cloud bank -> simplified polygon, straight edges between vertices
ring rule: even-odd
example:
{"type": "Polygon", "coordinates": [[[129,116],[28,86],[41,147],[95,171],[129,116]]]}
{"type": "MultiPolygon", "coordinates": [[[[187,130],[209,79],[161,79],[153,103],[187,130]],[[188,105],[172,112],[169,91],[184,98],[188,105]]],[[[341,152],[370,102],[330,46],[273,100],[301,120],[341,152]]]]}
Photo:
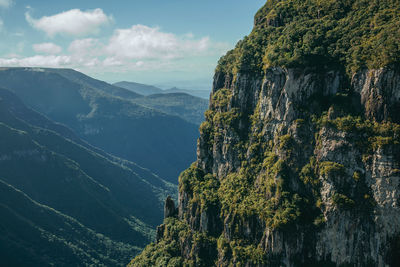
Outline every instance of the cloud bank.
{"type": "Polygon", "coordinates": [[[57,54],[61,53],[62,49],[61,47],[53,43],[41,43],[39,44],[35,44],[33,45],[33,49],[35,52],[49,54],[57,54]]]}
{"type": "Polygon", "coordinates": [[[118,58],[143,59],[156,58],[162,58],[166,59],[182,57],[206,51],[210,44],[209,38],[205,37],[199,40],[193,40],[191,36],[180,37],[170,33],[161,32],[159,28],[153,28],[142,25],[135,25],[128,29],[117,29],[114,33],[105,49],[107,53],[118,58]]]}
{"type": "Polygon", "coordinates": [[[49,37],[53,37],[58,34],[72,36],[77,37],[81,36],[85,36],[98,33],[101,27],[108,24],[112,21],[112,17],[105,14],[102,9],[98,8],[97,9],[86,11],[82,11],[79,9],[74,9],[50,16],[43,16],[42,18],[36,19],[32,17],[29,11],[25,13],[25,17],[28,23],[33,27],[46,33],[49,37]]]}
{"type": "Polygon", "coordinates": [[[71,58],[68,56],[43,55],[42,55],[34,55],[36,56],[21,58],[14,57],[12,58],[0,58],[0,66],[21,67],[60,67],[69,66],[72,62],[71,63],[71,58]]]}
{"type": "Polygon", "coordinates": [[[9,8],[13,3],[13,1],[11,0],[0,0],[0,7],[3,8],[9,8]]]}
{"type": "MultiPolygon", "coordinates": [[[[32,46],[34,51],[41,54],[27,57],[12,55],[0,58],[0,66],[53,67],[65,67],[83,70],[89,72],[93,71],[110,72],[147,71],[151,70],[164,71],[175,71],[186,72],[190,69],[194,71],[204,65],[207,57],[212,57],[212,62],[228,50],[229,44],[214,42],[208,37],[197,37],[190,33],[183,35],[178,35],[163,31],[158,27],[151,27],[138,24],[127,28],[117,29],[107,38],[77,38],[69,43],[68,47],[63,51],[61,47],[51,42],[38,43],[32,46]]],[[[53,24],[51,29],[43,28],[49,36],[68,32],[78,35],[90,32],[89,29],[95,26],[87,26],[76,33],[75,29],[79,23],[72,25],[62,24],[53,24]]],[[[64,12],[54,16],[41,18],[32,23],[39,27],[43,21],[56,19],[70,17],[70,14],[64,12]]],[[[92,13],[104,13],[97,8],[92,13]]],[[[214,68],[207,64],[206,68],[214,68]]],[[[101,26],[98,22],[96,28],[101,26]]]]}

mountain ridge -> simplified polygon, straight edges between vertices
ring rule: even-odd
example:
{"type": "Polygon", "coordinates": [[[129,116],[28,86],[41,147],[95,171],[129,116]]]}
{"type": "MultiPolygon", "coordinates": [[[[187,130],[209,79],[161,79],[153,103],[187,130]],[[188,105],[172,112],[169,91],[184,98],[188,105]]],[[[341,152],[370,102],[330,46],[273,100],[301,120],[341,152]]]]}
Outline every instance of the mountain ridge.
{"type": "Polygon", "coordinates": [[[119,262],[127,261],[127,257],[132,253],[137,253],[139,249],[128,245],[109,240],[105,237],[100,236],[91,230],[86,228],[74,219],[56,211],[31,199],[21,191],[4,182],[0,178],[0,189],[1,193],[0,202],[0,214],[2,214],[0,244],[3,263],[8,266],[22,265],[27,266],[35,266],[40,265],[44,266],[55,264],[62,266],[69,264],[105,264],[115,266],[122,266],[119,262]],[[108,240],[104,242],[95,241],[95,243],[106,245],[104,248],[93,249],[82,242],[82,237],[89,239],[108,240]],[[34,245],[29,245],[32,236],[36,236],[36,241],[34,245]],[[35,255],[34,250],[40,248],[40,254],[35,255]],[[80,234],[70,236],[69,233],[74,231],[80,234]],[[40,221],[52,221],[52,224],[44,223],[40,223],[40,221]],[[127,251],[123,252],[122,247],[124,244],[127,251]],[[61,228],[56,231],[53,229],[57,226],[61,228]],[[8,200],[14,200],[6,204],[4,202],[8,200]],[[115,252],[118,256],[109,256],[115,252]],[[18,240],[25,240],[18,244],[18,240]],[[25,201],[25,205],[20,203],[25,201]],[[74,230],[70,229],[75,226],[74,230]],[[29,210],[29,214],[25,213],[29,210]],[[101,253],[105,253],[103,257],[101,253]],[[7,246],[4,245],[6,241],[7,246]]]}
{"type": "Polygon", "coordinates": [[[124,88],[133,92],[146,96],[153,94],[163,93],[163,90],[157,87],[140,83],[124,81],[119,82],[113,83],[114,86],[118,86],[119,87],[124,88]]]}
{"type": "MultiPolygon", "coordinates": [[[[14,92],[25,104],[38,111],[55,121],[65,124],[70,128],[81,138],[92,145],[118,157],[125,158],[149,169],[171,182],[176,183],[176,177],[182,169],[189,165],[195,156],[194,144],[198,134],[196,125],[188,122],[177,116],[167,114],[163,112],[137,104],[130,99],[126,99],[108,94],[103,90],[85,84],[98,81],[84,76],[84,82],[77,83],[73,80],[80,79],[81,75],[71,80],[61,75],[64,70],[35,70],[24,68],[11,68],[0,70],[0,85],[14,92]]],[[[76,75],[75,71],[67,70],[65,76],[76,75]]]]}
{"type": "Polygon", "coordinates": [[[164,93],[162,94],[154,94],[143,97],[132,101],[136,101],[142,105],[151,108],[162,111],[168,114],[174,115],[180,117],[188,122],[193,124],[200,125],[204,120],[204,113],[208,107],[208,101],[185,93],[164,93]]]}
{"type": "Polygon", "coordinates": [[[125,264],[133,253],[138,253],[141,247],[155,236],[153,228],[162,218],[162,199],[169,195],[175,195],[175,187],[136,165],[109,155],[91,150],[91,146],[80,140],[68,129],[53,122],[27,107],[12,93],[5,89],[0,89],[0,169],[2,174],[0,184],[8,186],[0,202],[2,217],[1,228],[3,232],[0,245],[4,247],[3,252],[12,249],[13,253],[3,255],[4,262],[16,264],[17,258],[14,253],[30,250],[19,259],[27,265],[32,260],[42,263],[48,261],[47,264],[53,262],[63,266],[67,264],[103,264],[109,266],[120,266],[125,264]],[[38,220],[40,213],[22,213],[18,200],[22,198],[32,199],[32,203],[28,205],[32,210],[44,205],[53,211],[44,219],[38,220]],[[24,225],[33,231],[21,231],[11,225],[24,225]],[[54,241],[61,252],[55,251],[48,247],[54,241]],[[48,226],[49,222],[56,223],[61,226],[64,230],[48,226]],[[39,234],[40,243],[31,236],[39,234]],[[80,224],[74,229],[69,226],[73,220],[74,225],[80,224]],[[40,250],[46,251],[48,259],[42,255],[40,250]],[[22,194],[9,193],[15,189],[22,194]],[[83,240],[81,234],[89,239],[83,240]],[[58,213],[63,215],[57,220],[58,213]]]}
{"type": "Polygon", "coordinates": [[[197,97],[204,99],[209,99],[210,91],[206,90],[185,89],[181,89],[176,87],[174,87],[167,89],[162,89],[158,87],[134,82],[122,81],[123,82],[118,82],[113,84],[113,85],[127,89],[145,96],[148,96],[156,94],[182,93],[184,93],[197,97]]]}

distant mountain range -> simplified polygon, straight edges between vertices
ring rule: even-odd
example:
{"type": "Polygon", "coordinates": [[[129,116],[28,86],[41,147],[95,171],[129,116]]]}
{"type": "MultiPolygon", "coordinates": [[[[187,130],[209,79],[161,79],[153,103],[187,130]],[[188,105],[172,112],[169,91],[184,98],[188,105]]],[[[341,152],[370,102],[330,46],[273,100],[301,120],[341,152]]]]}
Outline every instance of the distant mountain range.
{"type": "Polygon", "coordinates": [[[112,84],[115,86],[126,89],[133,92],[146,96],[154,94],[160,94],[164,92],[165,91],[157,87],[149,85],[138,83],[132,82],[122,81],[112,84]]]}
{"type": "Polygon", "coordinates": [[[158,94],[179,93],[183,93],[209,100],[210,90],[198,90],[182,89],[175,87],[169,88],[171,89],[166,89],[164,90],[155,86],[138,83],[132,82],[123,81],[121,82],[114,83],[115,86],[127,89],[133,92],[146,96],[154,94],[158,94]]]}
{"type": "Polygon", "coordinates": [[[175,183],[180,172],[189,166],[196,156],[196,142],[198,135],[198,125],[202,119],[202,115],[208,104],[203,100],[186,95],[164,95],[146,97],[128,90],[94,79],[79,72],[69,69],[15,68],[1,68],[0,73],[0,87],[4,87],[13,92],[28,106],[50,118],[71,128],[78,136],[92,145],[112,154],[136,163],[151,170],[168,181],[175,183]],[[164,102],[165,98],[169,103],[164,102]]]}
{"type": "Polygon", "coordinates": [[[178,174],[195,159],[199,124],[203,121],[203,115],[209,101],[183,93],[154,94],[147,96],[97,80],[70,69],[17,68],[0,68],[0,257],[4,266],[125,266],[144,246],[155,239],[155,226],[162,222],[163,214],[163,201],[169,194],[176,199],[178,174]]]}
{"type": "MultiPolygon", "coordinates": [[[[119,266],[125,265],[133,255],[137,253],[143,245],[154,237],[153,227],[162,220],[163,200],[167,195],[175,195],[176,187],[136,164],[113,156],[93,147],[75,135],[71,130],[60,124],[54,122],[28,107],[11,91],[0,88],[0,255],[5,266],[45,266],[49,265],[62,266],[92,265],[119,266]]],[[[21,74],[12,72],[22,79],[21,74]]]]}
{"type": "Polygon", "coordinates": [[[180,117],[188,122],[193,123],[199,126],[204,119],[204,113],[208,106],[208,101],[204,99],[197,97],[184,93],[166,93],[162,94],[154,94],[138,98],[133,99],[132,101],[138,104],[164,112],[168,114],[173,115],[180,117]]]}

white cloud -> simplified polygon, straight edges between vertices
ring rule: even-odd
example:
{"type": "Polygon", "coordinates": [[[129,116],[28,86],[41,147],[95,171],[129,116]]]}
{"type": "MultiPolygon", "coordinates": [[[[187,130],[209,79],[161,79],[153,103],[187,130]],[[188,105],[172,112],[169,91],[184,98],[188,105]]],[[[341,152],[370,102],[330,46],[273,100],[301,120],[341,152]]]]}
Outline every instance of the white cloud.
{"type": "Polygon", "coordinates": [[[23,46],[7,57],[0,58],[0,66],[57,67],[65,67],[77,69],[90,73],[94,72],[111,73],[148,72],[156,71],[163,72],[171,72],[176,71],[182,73],[197,72],[203,69],[213,69],[216,64],[209,62],[216,62],[221,53],[228,50],[229,45],[212,41],[207,37],[198,37],[191,33],[180,35],[161,31],[158,27],[154,28],[142,25],[135,25],[127,29],[116,29],[109,39],[85,38],[73,40],[65,51],[53,43],[34,44],[33,48],[38,53],[47,53],[47,55],[23,56],[23,46]]]}
{"type": "Polygon", "coordinates": [[[61,47],[53,43],[41,43],[39,44],[34,44],[33,47],[34,51],[39,53],[52,54],[57,54],[61,53],[62,49],[61,47]]]}
{"type": "Polygon", "coordinates": [[[112,57],[108,57],[103,60],[103,65],[107,67],[120,66],[124,65],[125,64],[121,61],[116,59],[117,58],[112,57]]]}
{"type": "Polygon", "coordinates": [[[11,0],[0,0],[0,7],[2,8],[6,8],[10,7],[13,3],[13,1],[11,0]]]}
{"type": "Polygon", "coordinates": [[[21,58],[17,57],[9,58],[0,58],[0,66],[15,67],[58,67],[67,66],[72,63],[71,62],[71,58],[68,56],[43,55],[42,55],[34,55],[36,56],[21,58]]]}
{"type": "Polygon", "coordinates": [[[3,29],[4,23],[2,19],[0,17],[0,33],[3,29]]]}
{"type": "Polygon", "coordinates": [[[61,34],[73,36],[83,36],[98,33],[101,27],[108,24],[112,21],[112,17],[105,14],[102,9],[98,8],[97,9],[86,11],[82,11],[78,9],[74,9],[50,16],[45,16],[39,19],[35,19],[31,17],[29,11],[25,13],[26,20],[30,23],[32,27],[45,32],[48,36],[52,37],[58,34],[61,34]]]}
{"type": "Polygon", "coordinates": [[[200,52],[206,51],[210,46],[210,41],[208,37],[197,40],[193,40],[193,35],[188,35],[180,37],[171,33],[162,32],[159,28],[153,28],[142,25],[135,25],[128,29],[117,29],[114,33],[105,49],[107,53],[118,58],[143,59],[169,59],[187,56],[188,55],[194,55],[200,52]]]}
{"type": "Polygon", "coordinates": [[[211,42],[208,37],[197,39],[190,33],[182,36],[178,36],[174,34],[162,32],[159,28],[153,28],[142,25],[135,25],[128,29],[117,29],[107,42],[103,42],[95,38],[90,38],[78,39],[71,42],[68,49],[72,62],[78,66],[109,69],[113,71],[147,69],[158,69],[162,67],[178,66],[170,62],[178,59],[196,57],[201,56],[220,55],[222,49],[226,50],[228,46],[223,44],[211,42]]]}
{"type": "Polygon", "coordinates": [[[90,38],[85,38],[87,39],[82,39],[74,40],[69,46],[68,51],[74,55],[77,56],[81,57],[90,56],[97,56],[102,54],[103,53],[102,48],[103,50],[103,46],[98,39],[90,38]]]}

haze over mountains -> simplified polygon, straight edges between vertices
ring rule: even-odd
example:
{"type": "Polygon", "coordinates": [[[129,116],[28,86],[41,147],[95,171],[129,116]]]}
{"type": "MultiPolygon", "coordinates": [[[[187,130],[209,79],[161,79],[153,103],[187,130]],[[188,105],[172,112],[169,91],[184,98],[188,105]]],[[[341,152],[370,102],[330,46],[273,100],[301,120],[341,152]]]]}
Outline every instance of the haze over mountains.
{"type": "Polygon", "coordinates": [[[188,166],[195,157],[195,145],[198,133],[197,129],[208,101],[185,94],[160,94],[145,96],[96,80],[76,71],[67,69],[15,68],[1,68],[0,73],[0,218],[0,255],[7,266],[83,265],[125,266],[133,256],[140,252],[144,245],[155,238],[154,227],[161,222],[163,213],[163,200],[169,195],[176,197],[176,185],[179,172],[188,166]]]}
{"type": "Polygon", "coordinates": [[[146,96],[153,94],[159,94],[163,93],[164,90],[154,86],[133,82],[121,81],[123,82],[119,82],[112,84],[115,86],[119,87],[124,88],[133,92],[146,96]]]}
{"type": "MultiPolygon", "coordinates": [[[[205,102],[199,98],[199,105],[189,105],[186,109],[192,110],[186,118],[179,106],[174,110],[173,104],[168,106],[162,105],[160,98],[169,98],[174,101],[174,96],[145,97],[130,91],[92,78],[76,71],[69,69],[10,68],[3,68],[0,72],[0,86],[8,89],[15,93],[24,103],[55,121],[62,123],[70,128],[80,137],[92,145],[112,154],[134,162],[154,172],[169,181],[177,184],[177,178],[180,172],[191,164],[195,158],[196,148],[196,140],[198,136],[198,125],[201,120],[201,115],[193,119],[193,113],[202,114],[207,107],[205,102]]],[[[192,97],[187,95],[183,98],[189,98],[193,101],[192,97]]],[[[184,105],[186,101],[178,100],[184,105]]]]}
{"type": "Polygon", "coordinates": [[[199,126],[204,120],[204,113],[208,106],[208,101],[204,99],[197,97],[184,93],[166,93],[164,94],[154,94],[132,100],[134,102],[149,108],[159,110],[168,114],[173,115],[180,117],[190,123],[193,123],[199,126]]]}
{"type": "Polygon", "coordinates": [[[120,265],[127,261],[131,255],[137,253],[141,246],[152,239],[153,232],[151,228],[162,218],[162,199],[168,194],[174,194],[175,187],[150,172],[136,165],[99,151],[78,138],[67,128],[50,120],[27,107],[12,92],[0,88],[0,192],[0,212],[1,216],[0,227],[1,244],[8,244],[1,249],[6,263],[10,266],[29,263],[33,265],[50,264],[93,264],[100,262],[109,265],[120,265]],[[12,257],[17,253],[21,257],[12,257]]]}
{"type": "Polygon", "coordinates": [[[183,93],[209,100],[210,91],[208,90],[183,89],[181,89],[176,87],[172,87],[168,89],[162,89],[158,87],[139,83],[123,81],[122,82],[118,82],[113,84],[113,85],[130,90],[131,91],[146,96],[154,94],[158,94],[179,93],[183,93]]]}

